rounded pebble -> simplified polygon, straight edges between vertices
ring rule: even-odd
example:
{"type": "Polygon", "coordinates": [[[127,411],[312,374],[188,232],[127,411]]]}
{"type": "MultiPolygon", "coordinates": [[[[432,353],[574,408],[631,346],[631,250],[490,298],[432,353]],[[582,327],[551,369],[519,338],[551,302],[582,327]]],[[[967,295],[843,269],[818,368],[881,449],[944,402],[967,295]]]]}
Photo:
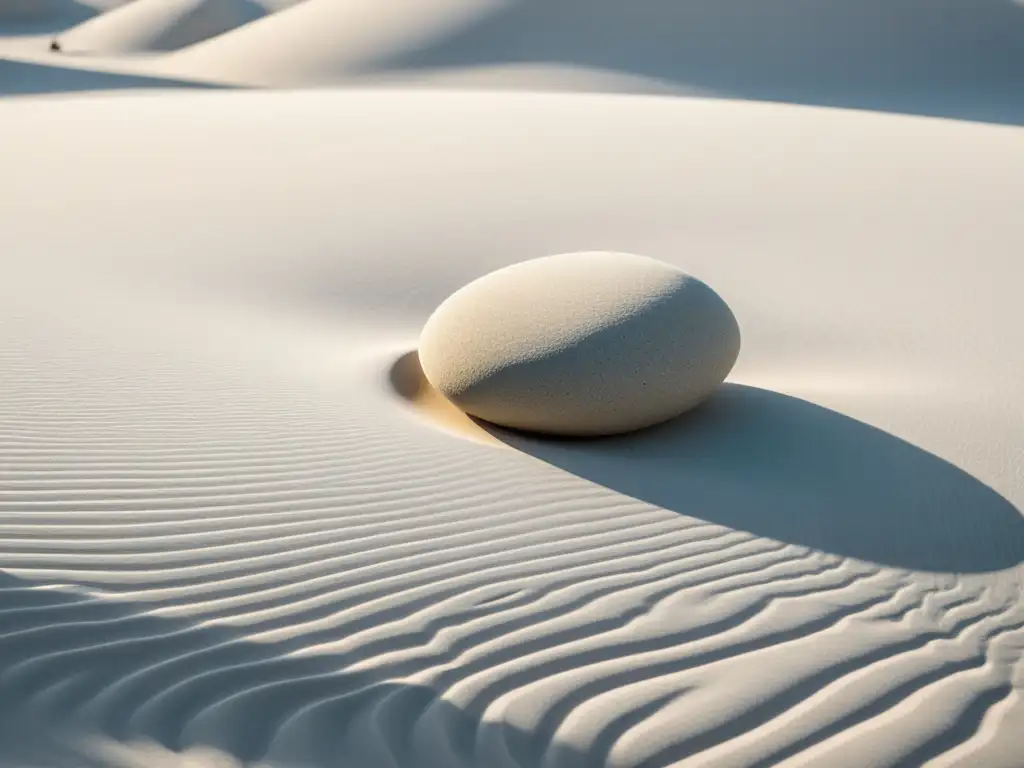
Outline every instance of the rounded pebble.
{"type": "Polygon", "coordinates": [[[465,413],[501,426],[555,435],[594,436],[628,432],[672,418],[701,403],[722,383],[737,359],[740,347],[739,325],[725,301],[706,284],[671,265],[642,256],[609,252],[587,252],[550,256],[519,263],[485,275],[455,292],[434,311],[422,330],[419,349],[420,364],[429,383],[465,413]]]}

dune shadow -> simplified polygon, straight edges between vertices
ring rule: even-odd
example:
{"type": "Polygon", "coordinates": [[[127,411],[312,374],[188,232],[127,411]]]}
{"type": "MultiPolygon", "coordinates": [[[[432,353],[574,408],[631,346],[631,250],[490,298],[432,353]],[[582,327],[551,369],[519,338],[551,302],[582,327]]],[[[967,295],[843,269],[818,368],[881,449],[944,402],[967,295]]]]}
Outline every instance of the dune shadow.
{"type": "Polygon", "coordinates": [[[728,97],[917,114],[1024,125],[1024,6],[1011,0],[754,0],[601,0],[516,0],[471,26],[418,48],[373,62],[373,71],[423,70],[507,64],[557,64],[600,69],[672,83],[701,92],[728,97]]]}
{"type": "Polygon", "coordinates": [[[8,35],[40,34],[64,30],[88,20],[99,14],[101,9],[76,0],[12,0],[0,0],[0,37],[8,35]]]}
{"type": "Polygon", "coordinates": [[[1024,561],[1024,517],[1007,499],[956,466],[891,434],[804,400],[753,387],[727,384],[707,403],[674,421],[630,435],[596,440],[563,440],[543,438],[488,426],[488,431],[506,444],[564,470],[615,491],[676,512],[776,540],[888,566],[932,572],[986,572],[1013,567],[1024,561]]]}
{"type": "Polygon", "coordinates": [[[149,34],[137,37],[134,41],[129,37],[118,40],[116,29],[128,29],[140,20],[131,3],[119,6],[100,16],[96,24],[80,25],[59,36],[63,52],[81,56],[100,55],[126,55],[170,53],[212,39],[244,26],[268,15],[268,9],[255,0],[230,0],[229,4],[195,4],[187,13],[183,7],[176,13],[161,20],[160,25],[154,25],[155,18],[147,24],[149,34]],[[104,30],[116,32],[111,39],[104,30]]]}
{"type": "Polygon", "coordinates": [[[177,79],[138,75],[133,75],[58,66],[0,58],[0,96],[30,95],[144,88],[154,89],[183,88],[213,89],[223,87],[218,85],[177,79]]]}

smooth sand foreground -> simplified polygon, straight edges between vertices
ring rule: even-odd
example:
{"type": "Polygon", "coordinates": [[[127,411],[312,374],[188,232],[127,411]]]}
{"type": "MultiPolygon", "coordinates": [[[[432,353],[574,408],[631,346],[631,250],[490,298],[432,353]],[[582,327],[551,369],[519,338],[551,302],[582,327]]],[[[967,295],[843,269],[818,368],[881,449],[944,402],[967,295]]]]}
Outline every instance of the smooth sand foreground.
{"type": "Polygon", "coordinates": [[[0,207],[0,764],[22,766],[523,766],[1019,766],[1024,704],[1022,328],[1024,134],[1016,128],[790,106],[676,98],[387,92],[171,93],[0,102],[0,146],[6,147],[0,207]],[[598,247],[646,253],[712,283],[743,321],[744,351],[724,391],[688,418],[636,436],[595,442],[545,441],[495,430],[474,441],[432,421],[410,352],[429,313],[455,289],[483,273],[532,256],[598,247]]]}

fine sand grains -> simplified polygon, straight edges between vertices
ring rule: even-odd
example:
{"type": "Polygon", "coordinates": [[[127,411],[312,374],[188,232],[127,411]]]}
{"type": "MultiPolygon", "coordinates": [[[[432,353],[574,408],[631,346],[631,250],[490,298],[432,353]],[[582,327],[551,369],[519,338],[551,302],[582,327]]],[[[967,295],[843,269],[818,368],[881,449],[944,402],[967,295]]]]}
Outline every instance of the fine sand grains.
{"type": "Polygon", "coordinates": [[[116,95],[0,101],[0,146],[5,147],[0,208],[0,764],[22,766],[342,766],[349,768],[980,765],[1019,768],[1024,662],[1022,412],[1024,397],[1020,180],[1024,178],[1024,135],[1010,127],[780,105],[646,96],[341,92],[116,95]],[[444,405],[418,384],[415,342],[432,309],[472,278],[533,256],[599,247],[647,254],[707,279],[743,320],[744,352],[720,395],[687,418],[640,436],[595,442],[541,441],[496,431],[476,441],[432,420],[444,405]]]}

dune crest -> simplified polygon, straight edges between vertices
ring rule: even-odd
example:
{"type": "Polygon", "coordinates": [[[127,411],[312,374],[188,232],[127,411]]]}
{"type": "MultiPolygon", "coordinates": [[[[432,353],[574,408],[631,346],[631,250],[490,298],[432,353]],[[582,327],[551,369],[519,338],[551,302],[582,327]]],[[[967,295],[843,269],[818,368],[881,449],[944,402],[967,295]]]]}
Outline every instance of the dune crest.
{"type": "Polygon", "coordinates": [[[1019,124],[1024,122],[1024,96],[1018,86],[1024,79],[1024,6],[1009,0],[842,0],[810,3],[803,0],[503,0],[380,0],[307,0],[292,9],[183,53],[174,64],[180,75],[205,75],[225,82],[269,86],[290,86],[363,83],[423,83],[461,87],[560,89],[582,82],[592,90],[688,93],[946,116],[1019,124]]]}
{"type": "Polygon", "coordinates": [[[63,50],[70,53],[118,54],[155,52],[176,50],[219,35],[258,19],[266,13],[265,9],[254,0],[135,0],[94,18],[59,36],[63,50]]]}
{"type": "Polygon", "coordinates": [[[260,22],[190,49],[175,57],[173,65],[177,71],[198,73],[231,82],[265,85],[310,85],[334,83],[372,68],[376,62],[422,46],[472,25],[508,0],[421,0],[411,3],[400,0],[382,0],[370,3],[359,0],[306,0],[260,22]]]}

